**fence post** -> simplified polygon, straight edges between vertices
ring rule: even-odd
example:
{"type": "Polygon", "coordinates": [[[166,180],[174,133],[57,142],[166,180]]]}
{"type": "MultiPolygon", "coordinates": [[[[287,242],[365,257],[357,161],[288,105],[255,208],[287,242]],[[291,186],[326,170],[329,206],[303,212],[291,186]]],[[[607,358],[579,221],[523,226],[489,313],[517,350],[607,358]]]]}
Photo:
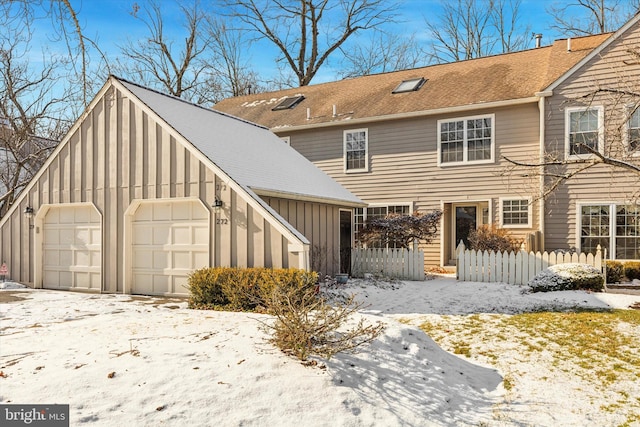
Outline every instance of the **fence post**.
{"type": "Polygon", "coordinates": [[[465,277],[463,272],[465,268],[466,263],[465,256],[465,246],[462,239],[456,249],[457,256],[456,259],[456,280],[465,280],[464,277],[465,277]]]}

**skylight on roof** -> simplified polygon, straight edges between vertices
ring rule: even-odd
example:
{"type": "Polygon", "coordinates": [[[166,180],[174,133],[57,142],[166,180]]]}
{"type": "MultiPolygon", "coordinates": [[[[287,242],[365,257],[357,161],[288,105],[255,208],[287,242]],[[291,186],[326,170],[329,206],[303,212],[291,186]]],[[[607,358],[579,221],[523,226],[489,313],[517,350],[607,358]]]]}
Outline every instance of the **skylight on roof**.
{"type": "Polygon", "coordinates": [[[393,94],[400,93],[416,91],[420,89],[427,80],[423,77],[419,78],[416,78],[402,81],[392,92],[393,94]]]}
{"type": "Polygon", "coordinates": [[[283,110],[290,109],[294,107],[303,100],[306,98],[302,95],[297,95],[299,96],[288,97],[283,100],[275,106],[272,110],[273,111],[283,110]]]}

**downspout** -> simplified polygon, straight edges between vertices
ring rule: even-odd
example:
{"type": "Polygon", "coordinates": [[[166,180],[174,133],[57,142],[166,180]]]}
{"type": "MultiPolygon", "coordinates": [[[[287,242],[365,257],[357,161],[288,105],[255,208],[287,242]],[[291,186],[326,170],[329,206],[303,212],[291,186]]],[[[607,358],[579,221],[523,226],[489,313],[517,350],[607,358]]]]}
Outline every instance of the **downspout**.
{"type": "Polygon", "coordinates": [[[545,105],[546,97],[552,95],[551,90],[546,92],[542,92],[535,94],[540,97],[538,101],[539,113],[539,164],[540,162],[539,171],[540,176],[539,181],[539,218],[540,240],[540,251],[545,251],[545,201],[544,197],[545,179],[544,175],[545,169],[544,163],[545,155],[545,132],[546,128],[545,121],[545,105]]]}

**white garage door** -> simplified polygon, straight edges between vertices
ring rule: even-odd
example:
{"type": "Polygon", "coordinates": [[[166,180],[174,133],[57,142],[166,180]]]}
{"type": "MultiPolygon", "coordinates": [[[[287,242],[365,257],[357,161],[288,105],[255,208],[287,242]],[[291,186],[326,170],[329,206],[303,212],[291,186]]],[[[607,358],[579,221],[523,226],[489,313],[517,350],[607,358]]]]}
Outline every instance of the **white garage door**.
{"type": "Polygon", "coordinates": [[[101,219],[99,214],[92,205],[63,205],[49,208],[43,222],[43,256],[42,275],[44,288],[61,289],[79,289],[101,291],[101,219]]]}
{"type": "Polygon", "coordinates": [[[132,224],[132,293],[148,295],[188,295],[187,276],[195,270],[209,265],[209,212],[198,200],[183,201],[142,202],[133,215],[132,224]]]}

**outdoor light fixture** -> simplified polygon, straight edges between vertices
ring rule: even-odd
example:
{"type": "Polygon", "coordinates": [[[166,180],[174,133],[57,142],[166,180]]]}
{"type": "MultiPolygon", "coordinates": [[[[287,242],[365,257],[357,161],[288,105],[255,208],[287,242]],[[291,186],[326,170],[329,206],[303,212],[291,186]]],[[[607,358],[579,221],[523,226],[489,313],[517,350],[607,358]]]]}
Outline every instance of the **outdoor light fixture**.
{"type": "Polygon", "coordinates": [[[213,205],[215,212],[218,213],[222,207],[223,206],[223,202],[219,199],[216,197],[213,205]]]}
{"type": "Polygon", "coordinates": [[[33,216],[34,212],[34,211],[33,207],[29,206],[27,206],[26,208],[25,206],[24,214],[27,218],[31,218],[33,216]]]}

